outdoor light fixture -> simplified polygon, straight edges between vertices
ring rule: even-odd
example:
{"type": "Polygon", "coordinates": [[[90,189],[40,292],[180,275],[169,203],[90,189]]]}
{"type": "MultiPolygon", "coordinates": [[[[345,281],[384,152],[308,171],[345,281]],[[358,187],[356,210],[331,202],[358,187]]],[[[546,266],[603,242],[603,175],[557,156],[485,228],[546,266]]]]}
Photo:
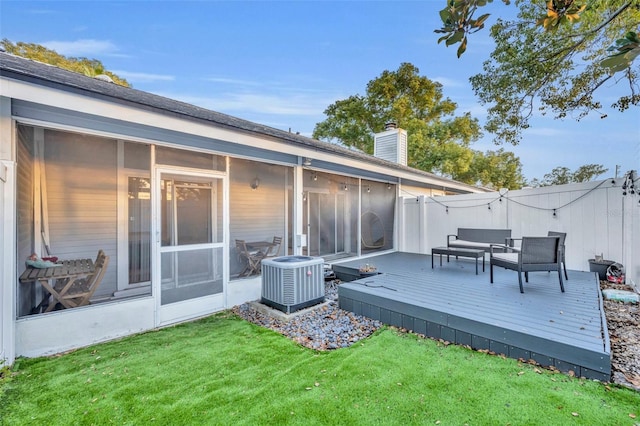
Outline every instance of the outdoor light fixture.
{"type": "Polygon", "coordinates": [[[250,186],[252,190],[256,190],[259,186],[260,185],[260,181],[257,177],[251,182],[250,186]]]}
{"type": "Polygon", "coordinates": [[[315,181],[317,181],[318,178],[316,173],[314,172],[312,176],[312,180],[315,181]]]}
{"type": "Polygon", "coordinates": [[[387,189],[391,189],[391,184],[389,183],[387,183],[387,189]]]}
{"type": "Polygon", "coordinates": [[[488,203],[488,210],[491,210],[491,203],[488,203]]]}
{"type": "Polygon", "coordinates": [[[371,190],[370,186],[367,186],[367,193],[370,193],[371,191],[371,190]]]}
{"type": "Polygon", "coordinates": [[[623,190],[622,194],[625,196],[628,194],[635,195],[636,191],[634,176],[634,172],[632,171],[628,173],[623,177],[622,191],[623,190]]]}
{"type": "Polygon", "coordinates": [[[348,191],[348,188],[347,184],[344,184],[344,188],[343,186],[344,191],[348,191]]]}
{"type": "Polygon", "coordinates": [[[449,209],[448,206],[444,206],[446,207],[446,213],[448,214],[449,213],[449,209]]]}
{"type": "Polygon", "coordinates": [[[553,209],[553,217],[557,217],[557,214],[556,209],[553,209]]]}
{"type": "Polygon", "coordinates": [[[310,158],[306,157],[304,160],[303,165],[309,167],[307,166],[311,166],[311,164],[312,160],[310,158]]]}

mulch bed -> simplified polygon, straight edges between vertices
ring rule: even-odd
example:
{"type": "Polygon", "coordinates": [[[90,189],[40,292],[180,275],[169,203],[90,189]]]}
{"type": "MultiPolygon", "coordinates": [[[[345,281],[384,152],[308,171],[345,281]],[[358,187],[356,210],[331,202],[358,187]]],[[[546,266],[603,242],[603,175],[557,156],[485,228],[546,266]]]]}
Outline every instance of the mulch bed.
{"type": "MultiPolygon", "coordinates": [[[[612,382],[640,391],[640,305],[604,299],[604,307],[610,340],[612,355],[612,382]]],[[[634,291],[630,286],[623,284],[617,284],[602,280],[600,284],[601,289],[612,289],[634,291]]]]}

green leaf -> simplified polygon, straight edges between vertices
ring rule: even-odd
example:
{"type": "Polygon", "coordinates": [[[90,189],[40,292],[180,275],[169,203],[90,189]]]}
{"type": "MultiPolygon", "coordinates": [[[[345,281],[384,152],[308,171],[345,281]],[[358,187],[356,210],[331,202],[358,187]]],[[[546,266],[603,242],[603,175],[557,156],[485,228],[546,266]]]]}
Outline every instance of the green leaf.
{"type": "Polygon", "coordinates": [[[632,42],[636,43],[640,43],[640,38],[639,38],[637,33],[630,31],[625,36],[626,39],[632,42]]]}
{"type": "Polygon", "coordinates": [[[467,43],[467,37],[464,37],[463,41],[462,39],[462,42],[457,51],[457,57],[460,58],[462,54],[466,51],[467,43]]]}
{"type": "Polygon", "coordinates": [[[477,19],[477,23],[480,25],[484,24],[484,23],[488,18],[491,15],[489,14],[484,14],[477,19]]]}
{"type": "Polygon", "coordinates": [[[618,56],[612,56],[605,59],[600,62],[600,65],[605,68],[609,68],[612,73],[614,73],[625,70],[631,65],[631,61],[627,60],[622,54],[618,56]]]}
{"type": "Polygon", "coordinates": [[[447,35],[440,37],[437,41],[438,44],[443,41],[449,38],[450,36],[448,33],[447,35]]]}
{"type": "Polygon", "coordinates": [[[439,12],[440,17],[443,23],[447,24],[450,20],[451,18],[451,14],[448,8],[445,8],[439,12]]]}
{"type": "Polygon", "coordinates": [[[464,32],[462,31],[456,31],[448,40],[447,38],[446,45],[449,46],[459,42],[463,39],[464,35],[464,32]]]}

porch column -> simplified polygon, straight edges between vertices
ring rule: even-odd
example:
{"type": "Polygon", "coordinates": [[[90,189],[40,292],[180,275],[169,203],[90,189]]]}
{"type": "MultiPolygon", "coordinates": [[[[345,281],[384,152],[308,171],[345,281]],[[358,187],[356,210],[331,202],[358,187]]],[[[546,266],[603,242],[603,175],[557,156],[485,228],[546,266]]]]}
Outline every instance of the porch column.
{"type": "Polygon", "coordinates": [[[13,144],[15,125],[11,118],[11,99],[6,97],[0,97],[0,214],[2,218],[0,222],[0,360],[8,365],[12,365],[15,359],[15,323],[16,289],[17,281],[16,264],[15,215],[15,164],[13,144]]]}
{"type": "Polygon", "coordinates": [[[303,194],[304,188],[303,175],[302,158],[299,158],[298,166],[294,167],[293,198],[293,222],[292,226],[293,234],[292,238],[294,255],[303,255],[303,249],[307,244],[306,228],[303,223],[303,194]]]}

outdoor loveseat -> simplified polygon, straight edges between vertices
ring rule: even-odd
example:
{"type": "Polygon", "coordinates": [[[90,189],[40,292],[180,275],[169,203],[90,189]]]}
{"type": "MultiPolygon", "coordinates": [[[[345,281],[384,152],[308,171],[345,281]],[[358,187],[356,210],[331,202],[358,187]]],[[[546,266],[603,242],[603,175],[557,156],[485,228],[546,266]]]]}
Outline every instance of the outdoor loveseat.
{"type": "Polygon", "coordinates": [[[488,252],[491,244],[507,245],[507,240],[511,238],[511,229],[472,228],[458,228],[457,234],[451,234],[447,236],[447,247],[460,248],[482,249],[488,252]]]}

